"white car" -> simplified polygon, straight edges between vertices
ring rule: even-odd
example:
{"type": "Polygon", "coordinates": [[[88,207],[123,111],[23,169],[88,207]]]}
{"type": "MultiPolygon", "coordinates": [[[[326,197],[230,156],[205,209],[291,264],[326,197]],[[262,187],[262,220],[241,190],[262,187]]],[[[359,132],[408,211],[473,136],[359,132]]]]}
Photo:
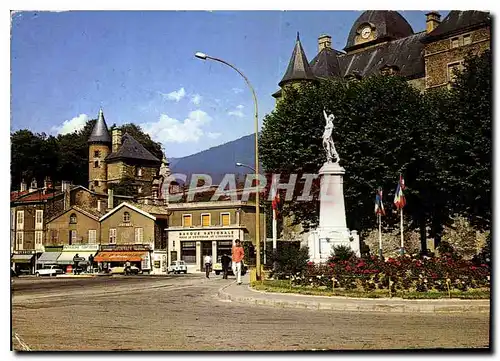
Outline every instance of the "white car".
{"type": "Polygon", "coordinates": [[[36,270],[35,274],[37,277],[44,276],[55,276],[59,274],[64,274],[64,272],[62,269],[55,265],[50,265],[52,266],[44,266],[43,268],[36,270]]]}
{"type": "Polygon", "coordinates": [[[173,272],[174,274],[178,273],[182,273],[186,274],[187,272],[187,267],[184,260],[183,262],[182,260],[180,261],[173,261],[171,265],[168,268],[167,273],[171,273],[173,272]]]}

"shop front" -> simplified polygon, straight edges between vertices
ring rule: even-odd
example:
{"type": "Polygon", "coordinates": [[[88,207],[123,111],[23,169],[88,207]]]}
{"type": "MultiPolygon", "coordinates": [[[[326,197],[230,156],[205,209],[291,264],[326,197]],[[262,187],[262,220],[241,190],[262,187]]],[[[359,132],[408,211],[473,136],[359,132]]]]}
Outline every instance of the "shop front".
{"type": "Polygon", "coordinates": [[[63,249],[63,246],[57,247],[44,246],[44,251],[37,260],[36,263],[37,269],[38,269],[45,266],[52,265],[57,265],[57,260],[61,254],[63,249]]]}
{"type": "Polygon", "coordinates": [[[11,259],[11,268],[19,275],[34,274],[35,260],[34,262],[35,250],[19,250],[15,252],[17,253],[12,254],[11,259]]]}
{"type": "Polygon", "coordinates": [[[66,272],[72,272],[73,267],[77,267],[81,271],[91,271],[94,256],[99,251],[99,245],[93,244],[84,244],[82,245],[64,245],[61,253],[57,259],[56,263],[62,267],[68,271],[66,272]]]}
{"type": "Polygon", "coordinates": [[[243,239],[243,227],[228,228],[214,227],[209,229],[191,229],[187,230],[182,228],[174,229],[171,228],[167,229],[169,242],[169,249],[168,260],[169,264],[177,260],[183,260],[186,264],[188,268],[188,272],[202,272],[205,270],[204,257],[208,255],[212,257],[212,262],[216,263],[219,257],[226,253],[230,255],[233,244],[236,239],[243,239]]]}
{"type": "Polygon", "coordinates": [[[94,261],[98,263],[99,271],[106,271],[113,267],[123,267],[127,261],[132,265],[147,273],[151,273],[151,248],[146,245],[107,245],[101,247],[99,253],[95,256],[94,261]]]}

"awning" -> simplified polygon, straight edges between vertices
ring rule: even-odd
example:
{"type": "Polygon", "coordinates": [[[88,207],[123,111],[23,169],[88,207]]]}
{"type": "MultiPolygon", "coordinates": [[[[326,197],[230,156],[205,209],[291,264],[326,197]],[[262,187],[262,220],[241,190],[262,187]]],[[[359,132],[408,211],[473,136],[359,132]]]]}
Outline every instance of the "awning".
{"type": "Polygon", "coordinates": [[[61,254],[61,252],[43,252],[41,256],[38,258],[37,263],[40,264],[57,264],[57,260],[58,258],[61,254]]]}
{"type": "Polygon", "coordinates": [[[15,263],[30,263],[32,258],[33,258],[33,254],[16,254],[12,255],[11,261],[15,263]]]}
{"type": "Polygon", "coordinates": [[[90,255],[94,255],[96,253],[94,252],[84,252],[81,251],[77,252],[62,252],[58,258],[57,259],[57,264],[64,264],[62,265],[74,264],[73,259],[78,253],[78,257],[84,258],[87,262],[90,255]]]}
{"type": "Polygon", "coordinates": [[[94,259],[95,262],[122,262],[131,261],[136,262],[141,261],[147,256],[147,252],[142,251],[118,252],[104,251],[97,254],[94,259]]]}

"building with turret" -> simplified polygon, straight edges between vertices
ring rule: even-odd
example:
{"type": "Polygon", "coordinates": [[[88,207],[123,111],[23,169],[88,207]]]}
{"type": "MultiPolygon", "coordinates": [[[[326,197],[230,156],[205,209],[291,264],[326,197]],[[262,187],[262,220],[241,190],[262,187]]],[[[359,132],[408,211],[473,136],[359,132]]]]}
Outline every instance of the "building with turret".
{"type": "Polygon", "coordinates": [[[124,181],[130,181],[138,195],[151,195],[152,191],[153,180],[157,177],[162,162],[149,151],[128,133],[122,134],[122,130],[118,128],[113,129],[111,136],[107,126],[102,109],[101,109],[96,123],[88,140],[89,148],[89,189],[98,193],[106,193],[111,187],[124,181]]]}
{"type": "Polygon", "coordinates": [[[338,50],[332,48],[332,36],[322,34],[318,39],[318,53],[309,63],[298,35],[288,66],[282,79],[278,84],[280,89],[272,95],[279,101],[285,95],[287,87],[296,86],[305,82],[314,82],[324,78],[337,78],[356,79],[379,74],[385,75],[396,74],[402,76],[411,84],[422,91],[450,85],[454,78],[454,69],[461,69],[467,55],[477,55],[491,47],[491,19],[488,12],[474,11],[451,11],[441,22],[441,15],[437,12],[426,13],[426,29],[416,33],[403,16],[396,11],[380,11],[364,11],[352,25],[344,49],[338,50]]]}

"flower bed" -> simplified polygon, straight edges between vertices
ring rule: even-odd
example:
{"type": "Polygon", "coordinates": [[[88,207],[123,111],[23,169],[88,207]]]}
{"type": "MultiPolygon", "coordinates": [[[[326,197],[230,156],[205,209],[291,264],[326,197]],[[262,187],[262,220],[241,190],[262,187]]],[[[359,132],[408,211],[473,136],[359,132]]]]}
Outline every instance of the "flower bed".
{"type": "Polygon", "coordinates": [[[448,254],[441,257],[432,258],[424,257],[423,259],[407,256],[392,258],[383,261],[374,256],[364,259],[353,257],[348,260],[336,260],[332,258],[328,264],[316,264],[309,262],[306,271],[285,277],[290,279],[291,285],[304,287],[317,288],[371,291],[384,289],[396,293],[400,291],[415,292],[426,292],[431,291],[450,292],[454,290],[465,291],[469,289],[490,288],[490,269],[484,264],[475,266],[472,262],[457,259],[448,254]]]}

